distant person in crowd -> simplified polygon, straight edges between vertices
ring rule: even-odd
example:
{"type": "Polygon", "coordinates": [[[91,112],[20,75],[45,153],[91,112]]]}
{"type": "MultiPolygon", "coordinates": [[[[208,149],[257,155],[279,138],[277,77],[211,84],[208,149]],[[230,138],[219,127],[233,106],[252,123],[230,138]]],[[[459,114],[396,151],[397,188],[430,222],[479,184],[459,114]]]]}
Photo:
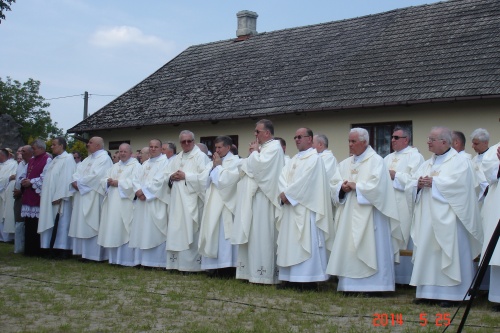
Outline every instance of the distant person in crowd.
{"type": "Polygon", "coordinates": [[[13,192],[15,183],[15,177],[18,164],[13,158],[9,150],[4,148],[5,149],[0,149],[0,241],[7,242],[14,240],[15,229],[14,204],[13,192]]]}
{"type": "Polygon", "coordinates": [[[464,133],[460,131],[452,131],[452,143],[451,147],[455,149],[459,154],[462,154],[470,160],[472,157],[470,154],[465,152],[465,148],[466,140],[464,133]]]}
{"type": "Polygon", "coordinates": [[[77,164],[81,162],[81,154],[79,152],[75,151],[72,154],[74,158],[75,163],[77,164]]]}
{"type": "Polygon", "coordinates": [[[312,147],[316,150],[322,159],[327,173],[327,177],[328,181],[332,178],[335,173],[337,169],[338,165],[337,161],[331,150],[328,149],[329,145],[328,144],[328,138],[323,134],[317,134],[319,135],[314,135],[312,147]]]}

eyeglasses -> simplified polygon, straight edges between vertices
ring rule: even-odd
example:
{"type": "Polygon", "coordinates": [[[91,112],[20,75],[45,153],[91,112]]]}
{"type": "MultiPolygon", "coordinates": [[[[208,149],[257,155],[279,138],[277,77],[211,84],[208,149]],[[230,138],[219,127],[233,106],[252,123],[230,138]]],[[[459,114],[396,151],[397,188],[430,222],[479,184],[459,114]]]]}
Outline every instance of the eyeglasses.
{"type": "Polygon", "coordinates": [[[180,141],[180,143],[186,145],[184,144],[189,144],[193,142],[195,140],[182,140],[184,141],[180,141]]]}
{"type": "Polygon", "coordinates": [[[256,130],[258,129],[254,130],[254,133],[259,134],[261,132],[265,132],[265,130],[256,130]]]}
{"type": "Polygon", "coordinates": [[[436,138],[432,138],[428,137],[427,140],[427,142],[433,142],[441,140],[444,140],[442,139],[436,138]]]}
{"type": "Polygon", "coordinates": [[[311,137],[307,135],[304,136],[300,135],[297,136],[293,136],[295,137],[292,139],[296,140],[299,139],[297,140],[302,140],[300,139],[307,137],[311,137]]]}
{"type": "Polygon", "coordinates": [[[394,136],[393,134],[392,139],[397,140],[399,140],[401,138],[408,138],[405,136],[394,136]]]}

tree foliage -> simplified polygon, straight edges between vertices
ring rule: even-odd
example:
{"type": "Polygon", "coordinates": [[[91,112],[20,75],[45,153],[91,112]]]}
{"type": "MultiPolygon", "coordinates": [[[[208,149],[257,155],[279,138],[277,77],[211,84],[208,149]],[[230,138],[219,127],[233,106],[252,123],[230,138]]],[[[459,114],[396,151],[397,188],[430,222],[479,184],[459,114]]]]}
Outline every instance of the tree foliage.
{"type": "Polygon", "coordinates": [[[4,82],[0,76],[0,114],[8,114],[13,117],[16,122],[22,126],[20,130],[22,138],[25,142],[29,142],[31,138],[40,138],[45,140],[52,136],[63,135],[62,129],[57,127],[57,122],[53,123],[49,112],[44,110],[50,106],[39,93],[40,82],[31,78],[22,83],[9,77],[8,76],[4,82]]]}
{"type": "Polygon", "coordinates": [[[0,0],[0,25],[2,20],[5,20],[5,16],[4,12],[9,11],[11,10],[10,5],[11,7],[12,3],[15,3],[15,0],[0,0]]]}

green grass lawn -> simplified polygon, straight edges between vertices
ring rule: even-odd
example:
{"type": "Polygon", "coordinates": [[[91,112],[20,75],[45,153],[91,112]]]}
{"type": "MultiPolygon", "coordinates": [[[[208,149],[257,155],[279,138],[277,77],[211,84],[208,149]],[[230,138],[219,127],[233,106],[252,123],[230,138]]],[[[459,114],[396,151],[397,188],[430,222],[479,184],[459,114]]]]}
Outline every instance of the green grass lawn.
{"type": "MultiPolygon", "coordinates": [[[[38,258],[29,258],[13,253],[13,244],[0,243],[0,332],[193,332],[418,332],[442,332],[445,327],[437,326],[445,322],[445,315],[453,316],[457,308],[443,309],[436,306],[411,304],[415,293],[413,288],[400,290],[386,297],[376,297],[346,296],[336,291],[336,283],[332,281],[320,285],[318,291],[279,290],[272,286],[250,284],[240,280],[211,278],[202,273],[186,275],[175,272],[119,267],[103,263],[82,263],[75,259],[57,261],[38,258]],[[380,320],[374,322],[377,313],[380,320]],[[422,326],[425,317],[427,324],[422,326]]],[[[486,296],[482,295],[475,302],[467,320],[466,332],[500,332],[500,313],[491,312],[486,296]]],[[[447,332],[455,332],[463,312],[462,308],[447,332]]]]}

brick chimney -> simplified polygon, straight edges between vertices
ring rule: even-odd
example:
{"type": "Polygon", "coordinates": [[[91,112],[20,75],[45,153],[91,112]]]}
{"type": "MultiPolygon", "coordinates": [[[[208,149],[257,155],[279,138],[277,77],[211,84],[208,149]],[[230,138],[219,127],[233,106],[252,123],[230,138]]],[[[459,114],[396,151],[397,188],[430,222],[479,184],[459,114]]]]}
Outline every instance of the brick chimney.
{"type": "Polygon", "coordinates": [[[256,27],[256,22],[258,16],[256,12],[248,11],[249,10],[244,10],[237,13],[238,23],[238,28],[236,32],[238,39],[246,39],[253,35],[257,34],[256,27]]]}

